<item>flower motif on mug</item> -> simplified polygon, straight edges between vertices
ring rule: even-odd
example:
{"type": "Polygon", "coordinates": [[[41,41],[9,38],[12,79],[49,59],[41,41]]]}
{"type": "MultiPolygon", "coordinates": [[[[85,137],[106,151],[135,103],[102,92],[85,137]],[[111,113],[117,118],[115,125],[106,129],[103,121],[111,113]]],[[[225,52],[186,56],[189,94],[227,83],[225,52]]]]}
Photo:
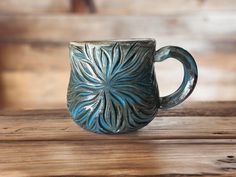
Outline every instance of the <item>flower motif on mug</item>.
{"type": "Polygon", "coordinates": [[[125,45],[118,42],[105,46],[95,46],[90,44],[86,44],[83,46],[72,46],[70,51],[71,65],[71,73],[68,91],[68,107],[71,114],[76,123],[91,131],[99,133],[121,133],[127,131],[127,130],[132,131],[144,126],[154,118],[157,108],[158,91],[157,91],[152,58],[153,54],[149,47],[142,47],[140,43],[135,42],[131,45],[125,45]]]}

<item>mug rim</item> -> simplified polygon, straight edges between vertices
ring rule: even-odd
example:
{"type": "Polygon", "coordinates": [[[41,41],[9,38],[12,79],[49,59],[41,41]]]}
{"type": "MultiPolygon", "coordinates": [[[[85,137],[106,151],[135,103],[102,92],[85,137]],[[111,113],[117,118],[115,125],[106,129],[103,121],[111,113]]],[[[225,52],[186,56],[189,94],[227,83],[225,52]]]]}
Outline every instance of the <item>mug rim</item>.
{"type": "Polygon", "coordinates": [[[80,41],[73,41],[69,42],[69,45],[72,46],[80,46],[86,44],[99,44],[114,43],[118,42],[121,43],[139,42],[154,42],[155,44],[156,40],[153,38],[129,38],[125,39],[114,39],[100,40],[96,40],[80,41]]]}

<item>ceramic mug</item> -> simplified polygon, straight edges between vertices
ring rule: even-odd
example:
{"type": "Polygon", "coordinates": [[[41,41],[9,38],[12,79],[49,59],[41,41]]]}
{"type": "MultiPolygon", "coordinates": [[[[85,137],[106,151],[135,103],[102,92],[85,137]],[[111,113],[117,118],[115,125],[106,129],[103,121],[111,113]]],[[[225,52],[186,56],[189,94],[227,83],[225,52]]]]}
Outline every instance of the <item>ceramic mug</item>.
{"type": "Polygon", "coordinates": [[[70,113],[75,122],[87,130],[98,133],[113,134],[130,132],[141,128],[145,126],[154,119],[159,109],[164,109],[173,107],[184,101],[192,92],[196,84],[198,73],[196,64],[193,57],[185,50],[179,47],[173,46],[167,46],[155,51],[156,43],[155,39],[131,39],[129,40],[90,41],[78,42],[71,42],[69,47],[71,70],[67,96],[67,105],[70,113]],[[181,85],[174,93],[160,98],[154,70],[154,63],[163,61],[171,57],[178,60],[182,63],[184,70],[184,77],[181,85]]]}

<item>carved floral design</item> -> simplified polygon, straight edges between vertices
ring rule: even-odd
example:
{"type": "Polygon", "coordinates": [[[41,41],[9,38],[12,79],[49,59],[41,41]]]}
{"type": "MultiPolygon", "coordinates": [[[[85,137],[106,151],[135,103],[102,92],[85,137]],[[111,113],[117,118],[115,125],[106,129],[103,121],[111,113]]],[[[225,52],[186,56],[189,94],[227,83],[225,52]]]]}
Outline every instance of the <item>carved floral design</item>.
{"type": "Polygon", "coordinates": [[[86,44],[83,46],[70,46],[71,73],[68,91],[68,107],[71,114],[76,123],[80,125],[84,128],[97,133],[119,133],[133,131],[144,126],[152,120],[158,108],[158,92],[154,75],[153,59],[153,50],[147,45],[142,47],[140,42],[134,42],[130,45],[118,42],[107,45],[98,45],[86,44]]]}

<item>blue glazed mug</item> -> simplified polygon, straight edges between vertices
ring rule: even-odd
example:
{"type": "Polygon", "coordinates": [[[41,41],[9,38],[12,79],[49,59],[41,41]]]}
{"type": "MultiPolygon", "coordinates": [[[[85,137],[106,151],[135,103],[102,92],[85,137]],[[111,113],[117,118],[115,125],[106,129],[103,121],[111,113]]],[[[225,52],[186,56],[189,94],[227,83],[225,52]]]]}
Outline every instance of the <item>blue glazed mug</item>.
{"type": "Polygon", "coordinates": [[[185,50],[179,47],[173,46],[167,46],[155,51],[156,43],[154,39],[131,39],[129,40],[93,41],[75,42],[71,42],[69,46],[70,52],[70,57],[71,71],[67,97],[67,104],[70,113],[75,122],[85,129],[97,133],[113,134],[130,132],[141,128],[145,126],[154,119],[159,109],[164,109],[173,107],[182,102],[191,94],[196,84],[198,73],[196,64],[192,56],[185,50]],[[178,60],[183,64],[184,70],[184,77],[181,85],[173,94],[160,98],[154,70],[154,62],[160,62],[171,57],[178,60]]]}

